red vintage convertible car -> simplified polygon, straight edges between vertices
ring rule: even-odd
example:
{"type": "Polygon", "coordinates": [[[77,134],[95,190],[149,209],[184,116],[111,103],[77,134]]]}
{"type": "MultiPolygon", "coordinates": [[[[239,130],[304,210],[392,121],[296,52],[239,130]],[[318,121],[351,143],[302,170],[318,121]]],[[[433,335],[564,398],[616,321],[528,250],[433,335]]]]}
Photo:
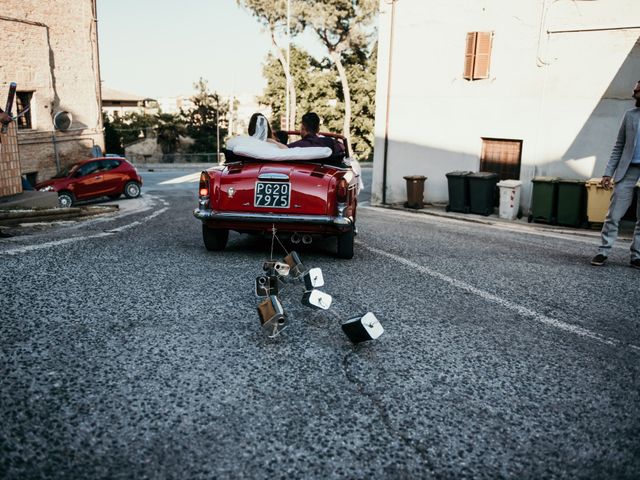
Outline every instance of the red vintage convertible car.
{"type": "MultiPolygon", "coordinates": [[[[341,135],[324,133],[320,135],[333,137],[345,146],[345,153],[337,155],[323,153],[319,158],[300,158],[314,156],[315,151],[332,149],[302,148],[269,151],[267,156],[238,148],[234,150],[225,150],[225,163],[202,172],[199,187],[199,203],[193,215],[202,221],[203,240],[207,250],[224,250],[228,240],[229,230],[245,233],[266,233],[270,235],[274,226],[278,234],[288,236],[293,243],[310,243],[314,235],[337,237],[337,253],[340,258],[349,259],[353,257],[357,198],[359,187],[359,169],[353,165],[349,157],[346,143],[341,135]]],[[[293,135],[300,134],[292,131],[287,133],[293,135]]]]}

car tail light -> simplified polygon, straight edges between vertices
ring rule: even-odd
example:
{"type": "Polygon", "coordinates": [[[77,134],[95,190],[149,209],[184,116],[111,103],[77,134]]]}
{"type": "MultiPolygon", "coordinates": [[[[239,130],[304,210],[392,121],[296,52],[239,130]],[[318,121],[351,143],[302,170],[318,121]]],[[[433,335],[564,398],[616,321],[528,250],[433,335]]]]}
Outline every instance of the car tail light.
{"type": "Polygon", "coordinates": [[[199,188],[199,200],[198,204],[200,209],[208,209],[210,206],[210,180],[209,176],[206,172],[202,172],[200,177],[199,188]]]}
{"type": "Polygon", "coordinates": [[[200,177],[199,188],[199,196],[202,197],[208,197],[210,192],[209,185],[209,176],[205,173],[207,172],[202,172],[200,177]]]}
{"type": "Polygon", "coordinates": [[[348,186],[347,180],[343,178],[339,180],[337,187],[337,198],[338,202],[347,202],[348,186]]]}

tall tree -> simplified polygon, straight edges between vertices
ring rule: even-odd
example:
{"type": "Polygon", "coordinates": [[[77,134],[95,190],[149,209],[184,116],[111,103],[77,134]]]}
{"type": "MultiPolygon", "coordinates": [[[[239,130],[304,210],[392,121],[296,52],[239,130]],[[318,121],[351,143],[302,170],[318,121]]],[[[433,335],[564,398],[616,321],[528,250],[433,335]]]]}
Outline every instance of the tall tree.
{"type": "Polygon", "coordinates": [[[158,121],[157,116],[134,112],[130,112],[123,115],[110,119],[103,113],[103,121],[105,128],[105,147],[107,152],[114,153],[124,154],[124,148],[129,145],[137,141],[141,138],[153,135],[158,125],[158,121]]]}
{"type": "Polygon", "coordinates": [[[378,4],[378,0],[306,0],[304,9],[299,11],[301,21],[314,31],[327,50],[338,71],[342,86],[345,111],[343,129],[343,134],[350,142],[351,118],[352,114],[351,95],[348,77],[344,64],[344,56],[356,49],[364,49],[369,42],[370,32],[367,30],[375,16],[378,4]]]}
{"type": "Polygon", "coordinates": [[[228,130],[227,115],[229,106],[227,101],[223,101],[217,93],[209,91],[207,81],[201,78],[194,85],[196,92],[191,98],[194,105],[193,108],[187,111],[181,111],[181,116],[186,124],[186,132],[194,141],[188,151],[195,153],[209,153],[218,150],[218,137],[222,140],[226,135],[228,130]]]}
{"type": "Polygon", "coordinates": [[[163,153],[163,158],[169,158],[168,155],[173,154],[177,151],[180,143],[180,136],[182,136],[186,133],[186,129],[179,115],[164,113],[160,113],[156,115],[157,123],[156,134],[157,132],[157,141],[160,146],[163,153]]]}
{"type": "MultiPolygon", "coordinates": [[[[340,80],[336,78],[334,66],[330,59],[317,60],[303,49],[296,47],[291,50],[292,75],[295,79],[297,91],[305,93],[299,97],[299,112],[314,111],[322,118],[322,130],[336,132],[340,132],[344,124],[344,99],[340,80]]],[[[343,58],[352,91],[352,102],[353,122],[351,126],[352,140],[351,148],[358,158],[369,161],[372,156],[374,137],[376,70],[376,47],[371,51],[357,50],[343,58]]],[[[271,108],[273,115],[272,125],[275,129],[280,128],[279,121],[285,94],[285,80],[281,74],[279,62],[273,55],[269,55],[264,65],[263,74],[267,81],[263,94],[259,99],[260,103],[271,108]]]]}
{"type": "MultiPolygon", "coordinates": [[[[351,131],[353,138],[352,148],[359,158],[372,160],[374,140],[375,106],[377,60],[377,42],[371,50],[358,50],[350,55],[345,56],[344,60],[350,87],[352,100],[352,118],[351,131]]],[[[340,89],[337,91],[339,97],[340,89]]]]}
{"type": "Polygon", "coordinates": [[[119,154],[124,154],[124,149],[122,145],[121,138],[108,115],[104,111],[102,114],[103,120],[104,136],[105,148],[105,152],[119,154]]]}
{"type": "Polygon", "coordinates": [[[293,0],[289,2],[286,0],[237,0],[238,4],[248,9],[269,32],[276,57],[282,66],[290,94],[289,101],[289,123],[292,127],[295,125],[297,105],[297,92],[295,82],[291,73],[291,67],[280,46],[277,39],[277,31],[287,27],[287,12],[288,4],[291,8],[290,15],[290,32],[291,36],[295,36],[303,27],[301,13],[305,3],[293,0]]]}
{"type": "MultiPolygon", "coordinates": [[[[331,65],[327,66],[327,62],[319,62],[303,49],[293,46],[291,50],[292,69],[291,73],[295,83],[296,91],[305,93],[299,97],[298,108],[299,112],[315,111],[323,119],[323,129],[334,131],[339,131],[341,127],[342,111],[336,107],[338,100],[336,94],[334,80],[335,75],[332,70],[331,65]]],[[[267,85],[259,102],[270,107],[273,115],[272,127],[276,129],[285,127],[279,123],[283,112],[286,85],[286,81],[281,74],[279,62],[271,53],[267,58],[262,72],[267,81],[267,85]]],[[[297,126],[301,117],[300,113],[292,124],[297,126]]]]}

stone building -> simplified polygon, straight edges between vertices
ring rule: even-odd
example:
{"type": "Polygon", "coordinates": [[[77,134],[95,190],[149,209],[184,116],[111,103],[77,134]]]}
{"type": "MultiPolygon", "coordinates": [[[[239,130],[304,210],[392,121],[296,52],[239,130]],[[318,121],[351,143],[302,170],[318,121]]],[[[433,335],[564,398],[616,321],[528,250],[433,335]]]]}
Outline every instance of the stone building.
{"type": "Polygon", "coordinates": [[[522,208],[527,211],[531,200],[531,179],[536,176],[551,176],[579,180],[601,176],[613,146],[623,112],[634,105],[631,95],[634,85],[640,78],[640,6],[638,0],[609,0],[605,1],[561,0],[517,1],[509,0],[380,0],[374,169],[372,203],[393,203],[406,201],[406,175],[425,175],[425,200],[433,203],[446,202],[448,198],[446,173],[454,171],[493,171],[503,177],[523,180],[522,208]]]}
{"type": "MultiPolygon", "coordinates": [[[[18,83],[14,114],[31,107],[17,122],[17,141],[20,172],[32,182],[48,178],[67,165],[90,156],[92,147],[104,147],[102,123],[96,9],[96,0],[56,0],[45,2],[38,0],[4,1],[0,10],[0,102],[3,108],[10,81],[18,83]]],[[[0,172],[7,169],[8,157],[3,153],[0,162],[0,172]]],[[[0,190],[0,196],[14,193],[0,190]]]]}

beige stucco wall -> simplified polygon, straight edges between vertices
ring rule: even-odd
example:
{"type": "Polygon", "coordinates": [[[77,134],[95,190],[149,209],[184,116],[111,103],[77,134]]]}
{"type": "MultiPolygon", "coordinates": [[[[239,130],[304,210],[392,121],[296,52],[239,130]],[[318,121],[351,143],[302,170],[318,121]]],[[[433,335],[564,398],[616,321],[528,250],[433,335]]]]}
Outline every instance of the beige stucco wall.
{"type": "Polygon", "coordinates": [[[557,0],[517,2],[510,0],[401,0],[396,2],[390,90],[389,127],[386,131],[391,5],[385,0],[380,0],[380,34],[373,189],[373,203],[381,203],[385,130],[389,141],[387,156],[387,203],[406,200],[404,175],[417,174],[427,175],[425,200],[432,202],[446,202],[448,197],[445,173],[456,170],[479,170],[482,137],[523,140],[521,178],[524,182],[522,205],[527,208],[530,201],[530,179],[537,175],[552,175],[580,179],[601,175],[613,144],[622,113],[633,106],[630,96],[634,84],[640,77],[640,10],[636,0],[585,1],[557,0]],[[494,31],[490,79],[471,81],[462,79],[466,34],[473,31],[494,31]],[[599,31],[559,31],[586,29],[599,31]]]}
{"type": "Polygon", "coordinates": [[[49,178],[56,170],[56,149],[62,166],[89,156],[91,147],[95,145],[104,146],[100,108],[98,55],[96,25],[92,0],[56,0],[44,2],[37,0],[23,0],[19,2],[4,2],[0,14],[0,103],[4,104],[9,82],[16,81],[19,91],[34,91],[31,107],[32,130],[19,130],[18,137],[22,173],[38,171],[38,180],[49,178]],[[68,111],[72,115],[73,123],[68,132],[54,131],[52,118],[57,111],[68,111]]]}

